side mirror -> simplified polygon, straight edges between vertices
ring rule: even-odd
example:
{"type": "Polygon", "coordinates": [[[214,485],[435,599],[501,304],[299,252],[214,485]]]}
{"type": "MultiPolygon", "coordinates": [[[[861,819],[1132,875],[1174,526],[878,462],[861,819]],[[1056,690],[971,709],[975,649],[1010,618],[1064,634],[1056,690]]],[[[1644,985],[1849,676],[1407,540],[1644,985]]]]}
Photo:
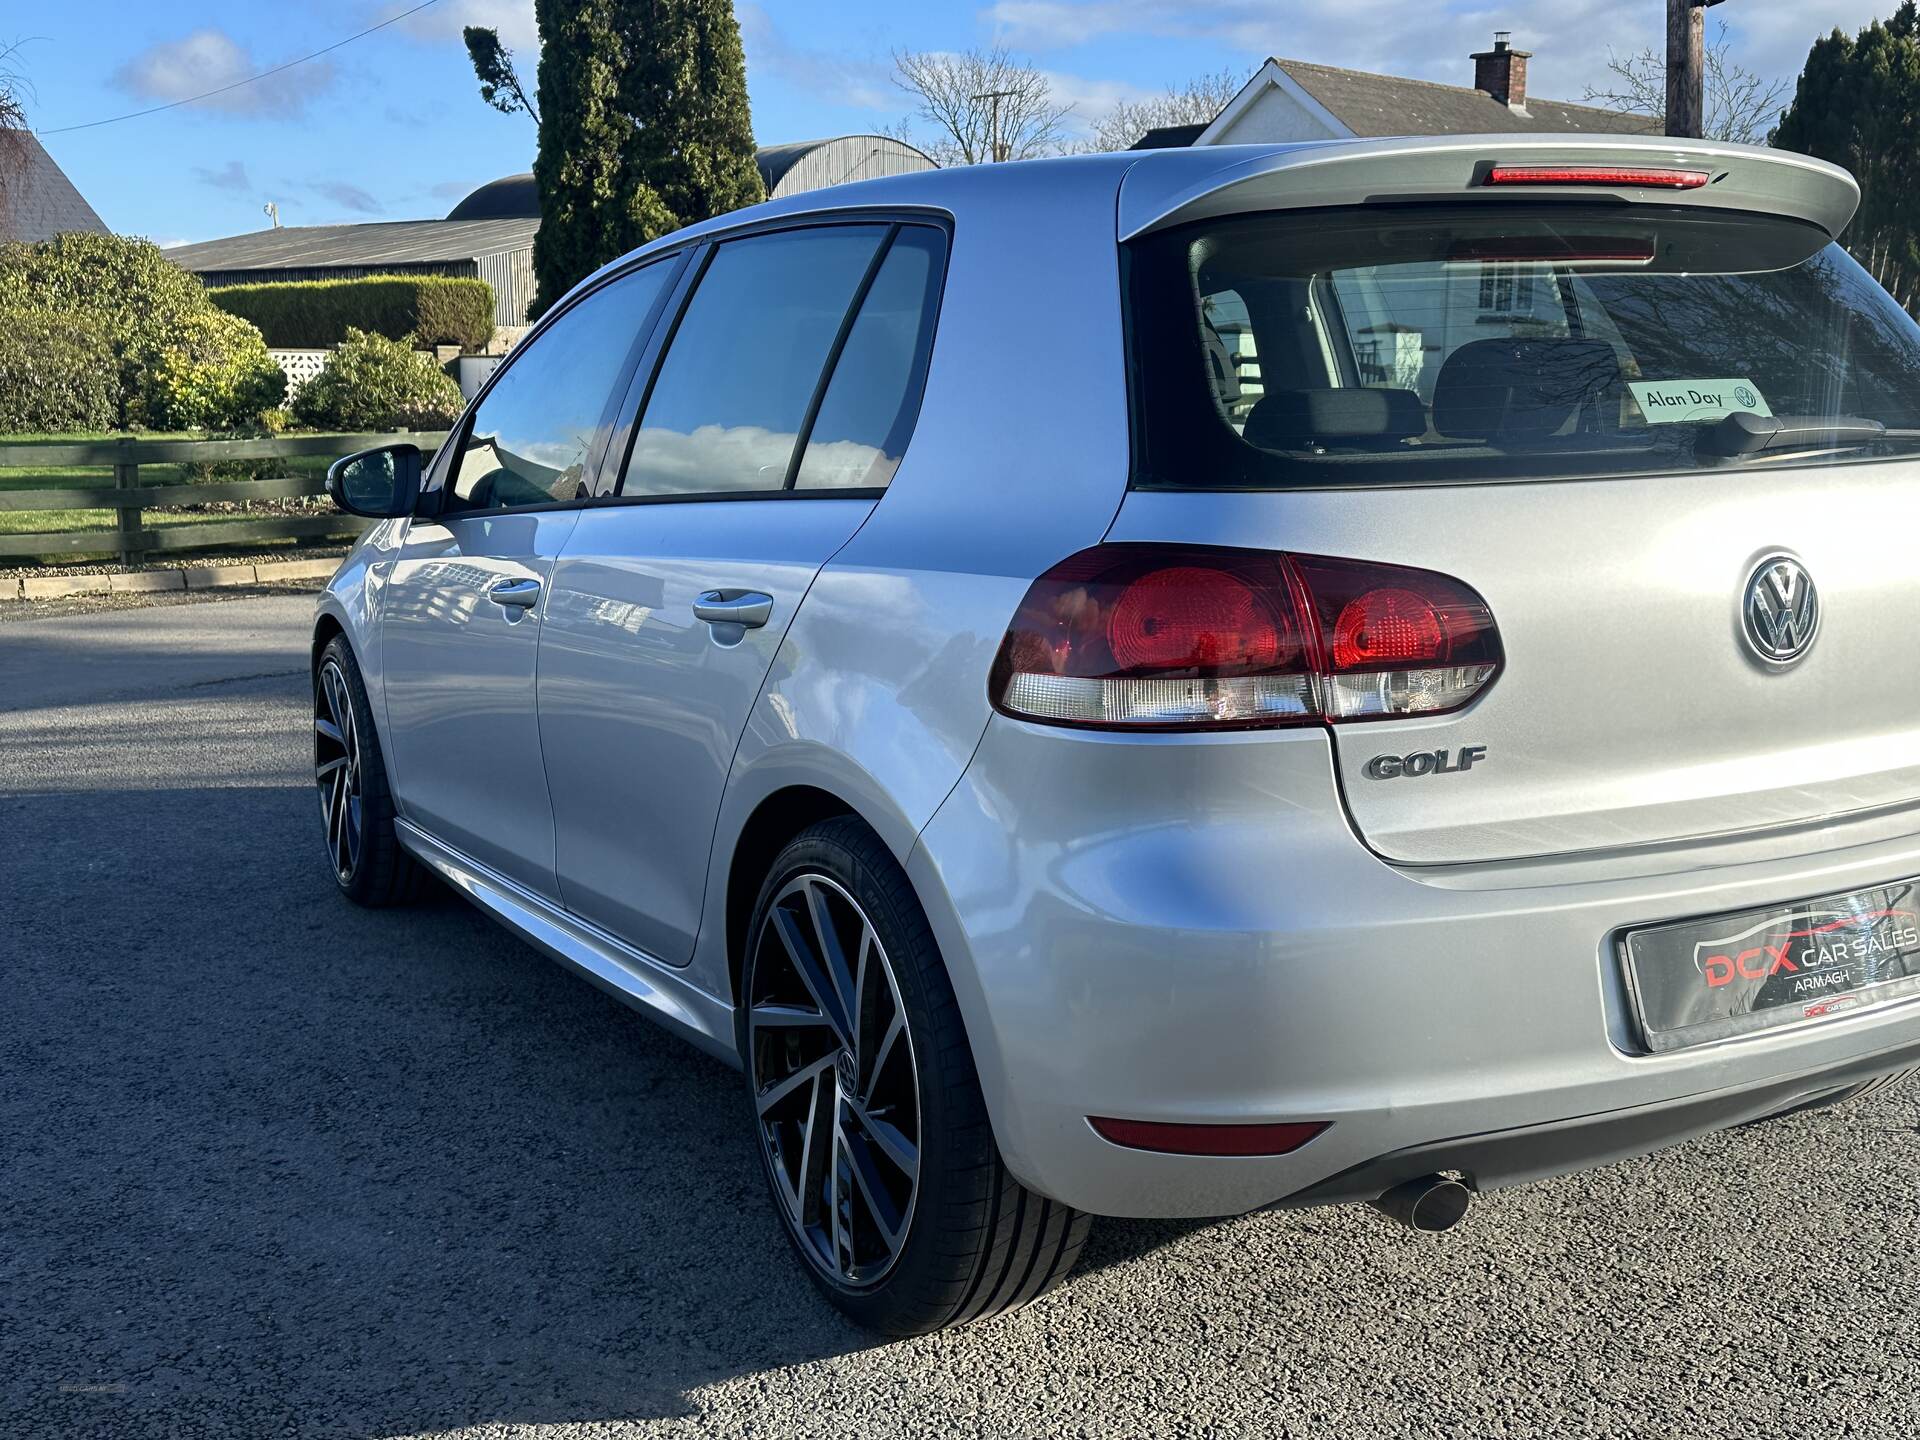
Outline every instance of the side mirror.
{"type": "Polygon", "coordinates": [[[327,471],[326,492],[338,508],[349,513],[374,518],[389,518],[412,514],[420,492],[422,469],[420,450],[411,443],[398,443],[363,451],[336,461],[327,471]]]}

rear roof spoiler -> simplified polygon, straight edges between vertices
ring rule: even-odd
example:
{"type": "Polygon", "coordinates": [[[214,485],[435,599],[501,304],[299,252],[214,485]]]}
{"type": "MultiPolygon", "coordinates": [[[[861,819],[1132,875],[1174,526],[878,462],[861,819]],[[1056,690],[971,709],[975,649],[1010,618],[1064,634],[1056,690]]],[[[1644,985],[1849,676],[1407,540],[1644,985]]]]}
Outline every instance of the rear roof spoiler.
{"type": "Polygon", "coordinates": [[[1342,206],[1413,199],[1451,202],[1514,199],[1517,192],[1484,183],[1493,165],[1654,167],[1708,171],[1708,183],[1686,191],[1598,185],[1528,187],[1523,197],[1535,203],[1561,197],[1610,197],[1633,203],[1673,204],[1780,215],[1812,223],[1837,239],[1860,202],[1854,177],[1839,167],[1804,155],[1760,147],[1652,136],[1575,137],[1528,134],[1325,141],[1285,146],[1224,146],[1210,149],[1211,167],[1200,162],[1198,150],[1148,152],[1124,177],[1117,207],[1122,241],[1201,219],[1273,209],[1342,206]]]}

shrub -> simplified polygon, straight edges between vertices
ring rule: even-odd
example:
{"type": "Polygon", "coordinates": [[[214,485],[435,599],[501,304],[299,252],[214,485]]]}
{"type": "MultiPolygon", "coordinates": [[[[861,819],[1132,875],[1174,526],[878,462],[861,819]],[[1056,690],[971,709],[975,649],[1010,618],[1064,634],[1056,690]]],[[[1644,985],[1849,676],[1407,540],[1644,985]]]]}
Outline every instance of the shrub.
{"type": "Polygon", "coordinates": [[[110,347],[116,425],[124,427],[142,423],[140,403],[144,377],[188,316],[209,309],[205,289],[197,279],[165,259],[152,242],[109,235],[66,233],[37,244],[11,243],[0,246],[0,308],[11,310],[22,307],[54,311],[91,321],[110,347]]]}
{"type": "Polygon", "coordinates": [[[492,286],[479,279],[427,275],[390,275],[353,279],[251,284],[220,287],[208,292],[214,304],[257,325],[270,345],[277,347],[324,347],[342,342],[351,328],[421,345],[456,344],[467,350],[482,350],[490,340],[494,331],[492,286]]]}
{"type": "Polygon", "coordinates": [[[259,331],[247,321],[210,307],[182,319],[143,376],[141,398],[147,424],[160,429],[229,429],[259,426],[262,413],[278,407],[286,393],[286,377],[268,353],[259,331]]]}
{"type": "Polygon", "coordinates": [[[437,429],[448,427],[458,415],[464,403],[458,386],[429,357],[387,337],[350,328],[345,341],[335,352],[320,375],[302,385],[291,404],[295,420],[315,428],[360,431],[394,428],[437,429]]]}
{"type": "Polygon", "coordinates": [[[102,328],[91,317],[28,306],[0,306],[0,431],[49,433],[113,429],[117,418],[116,366],[113,351],[102,328]]]}

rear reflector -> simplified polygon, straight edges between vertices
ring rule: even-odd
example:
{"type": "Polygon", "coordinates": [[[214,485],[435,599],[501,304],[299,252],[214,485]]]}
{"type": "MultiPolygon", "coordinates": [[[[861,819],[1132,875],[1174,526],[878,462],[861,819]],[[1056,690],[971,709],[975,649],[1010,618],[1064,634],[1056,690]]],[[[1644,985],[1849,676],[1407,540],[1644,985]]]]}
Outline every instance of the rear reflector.
{"type": "Polygon", "coordinates": [[[1440,714],[1464,706],[1496,677],[1503,658],[1491,611],[1470,587],[1434,572],[1366,562],[1208,547],[1117,544],[1097,546],[1067,558],[1033,583],[1009,627],[990,677],[990,699],[1005,714],[1052,723],[1111,729],[1243,729],[1440,714]]]}
{"type": "Polygon", "coordinates": [[[1668,168],[1588,166],[1502,165],[1491,166],[1484,181],[1485,185],[1552,186],[1596,186],[1630,188],[1693,189],[1706,185],[1711,178],[1711,172],[1668,168]]]}
{"type": "Polygon", "coordinates": [[[1258,1124],[1186,1124],[1089,1117],[1090,1126],[1106,1141],[1129,1148],[1181,1155],[1246,1156],[1275,1156],[1293,1153],[1330,1127],[1328,1122],[1289,1122],[1258,1124]]]}

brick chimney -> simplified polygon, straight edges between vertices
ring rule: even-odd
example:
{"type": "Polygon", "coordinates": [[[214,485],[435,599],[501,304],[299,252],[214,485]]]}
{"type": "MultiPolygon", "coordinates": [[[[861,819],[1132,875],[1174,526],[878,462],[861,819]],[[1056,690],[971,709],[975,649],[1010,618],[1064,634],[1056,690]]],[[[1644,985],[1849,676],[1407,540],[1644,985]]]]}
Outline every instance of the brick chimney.
{"type": "Polygon", "coordinates": [[[1475,65],[1475,87],[1516,112],[1525,113],[1527,69],[1531,53],[1511,48],[1509,31],[1496,31],[1492,50],[1471,55],[1475,65]]]}

